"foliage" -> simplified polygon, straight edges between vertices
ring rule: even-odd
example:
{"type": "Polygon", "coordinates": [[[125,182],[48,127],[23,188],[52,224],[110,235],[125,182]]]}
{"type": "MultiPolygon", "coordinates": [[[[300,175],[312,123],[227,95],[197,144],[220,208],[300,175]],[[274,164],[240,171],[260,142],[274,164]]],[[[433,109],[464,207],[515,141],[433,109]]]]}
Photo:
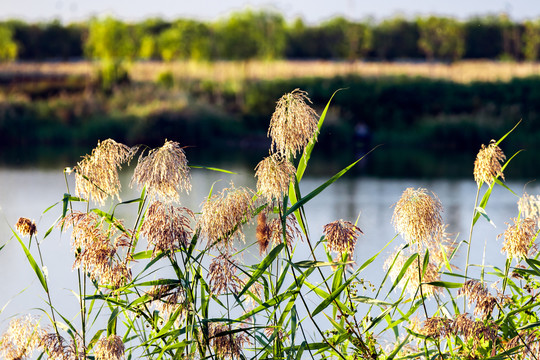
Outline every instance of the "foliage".
{"type": "Polygon", "coordinates": [[[536,21],[529,20],[524,23],[525,30],[523,34],[524,52],[525,59],[529,61],[534,61],[538,60],[539,53],[540,49],[540,20],[534,20],[536,21]]]}
{"type": "Polygon", "coordinates": [[[13,60],[17,58],[18,47],[13,38],[13,32],[9,27],[0,25],[0,62],[13,60]]]}
{"type": "Polygon", "coordinates": [[[169,61],[180,59],[209,60],[211,52],[211,37],[210,30],[205,24],[191,20],[177,20],[171,27],[160,33],[158,40],[158,47],[162,60],[169,61]]]}
{"type": "Polygon", "coordinates": [[[419,40],[418,44],[421,50],[425,53],[428,60],[433,60],[434,58],[443,59],[449,59],[455,61],[460,59],[463,55],[464,49],[464,45],[462,25],[458,21],[451,19],[432,16],[428,18],[421,18],[417,20],[419,31],[419,40]]]}
{"type": "MultiPolygon", "coordinates": [[[[279,135],[285,146],[301,143],[302,153],[298,160],[292,151],[289,159],[277,148],[270,149],[271,165],[257,168],[257,191],[231,185],[219,191],[212,186],[199,211],[180,207],[177,203],[191,187],[191,174],[183,148],[172,140],[153,150],[129,147],[107,138],[64,175],[75,174],[75,193],[68,188],[58,202],[44,211],[56,211],[59,219],[44,233],[30,219],[20,218],[13,233],[47,297],[41,331],[30,317],[13,322],[2,338],[0,349],[6,357],[24,357],[36,348],[50,358],[136,358],[159,359],[197,358],[216,359],[299,359],[305,357],[331,359],[459,359],[538,358],[540,345],[537,291],[540,264],[535,244],[539,231],[538,197],[523,196],[516,207],[517,216],[529,225],[523,232],[518,219],[502,235],[507,258],[503,264],[466,265],[464,272],[454,266],[459,247],[469,247],[474,240],[473,231],[478,221],[490,221],[488,204],[495,186],[514,193],[503,181],[505,170],[517,154],[506,157],[499,146],[516,127],[480,150],[474,168],[478,193],[473,205],[469,235],[452,239],[445,233],[441,213],[443,204],[425,189],[405,189],[394,210],[395,237],[374,254],[367,254],[357,263],[351,261],[356,240],[365,234],[349,220],[335,220],[313,236],[305,210],[309,203],[362,160],[358,159],[307,194],[302,194],[302,180],[334,96],[338,99],[344,92],[332,95],[315,124],[306,94],[297,90],[280,98],[270,136],[279,135]],[[48,259],[42,258],[43,239],[60,235],[61,230],[70,232],[75,267],[79,281],[72,289],[79,304],[79,314],[67,314],[53,303],[55,290],[43,270],[48,259]],[[139,151],[140,155],[131,184],[140,185],[140,195],[121,202],[118,169],[139,151]],[[387,260],[381,283],[372,284],[361,275],[398,236],[405,240],[387,260]],[[293,114],[296,121],[306,115],[315,127],[289,127],[286,117],[293,114]],[[252,265],[244,263],[240,254],[249,252],[261,254],[252,265]],[[133,222],[128,223],[117,217],[120,209],[133,211],[133,222]],[[20,333],[31,333],[42,340],[19,339],[20,333]],[[307,258],[299,258],[298,247],[306,247],[307,258]],[[381,338],[390,337],[390,346],[383,346],[381,338]],[[110,196],[107,205],[99,205],[110,196]]],[[[225,170],[201,167],[211,172],[225,170]]]]}

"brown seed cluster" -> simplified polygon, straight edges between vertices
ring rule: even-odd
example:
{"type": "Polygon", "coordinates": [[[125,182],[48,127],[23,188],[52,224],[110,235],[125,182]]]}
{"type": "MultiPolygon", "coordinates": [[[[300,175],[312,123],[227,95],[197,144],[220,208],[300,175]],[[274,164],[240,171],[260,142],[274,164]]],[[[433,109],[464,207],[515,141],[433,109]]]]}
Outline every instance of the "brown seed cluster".
{"type": "Polygon", "coordinates": [[[491,184],[495,178],[499,176],[504,180],[504,176],[501,163],[506,159],[506,157],[503,152],[493,140],[488,146],[482,145],[482,146],[477,155],[474,165],[474,178],[479,187],[483,183],[491,184]]]}
{"type": "Polygon", "coordinates": [[[153,246],[153,258],[158,253],[168,251],[173,252],[182,246],[187,247],[192,235],[192,230],[190,226],[191,220],[195,219],[192,211],[186,208],[176,207],[159,201],[155,201],[148,207],[146,215],[141,227],[141,234],[147,237],[148,241],[148,247],[153,246]]]}
{"type": "Polygon", "coordinates": [[[513,338],[506,344],[505,349],[509,350],[518,346],[522,346],[521,350],[510,357],[515,360],[520,359],[540,359],[540,334],[536,331],[529,332],[525,331],[521,331],[518,335],[513,338]]]}
{"type": "Polygon", "coordinates": [[[507,228],[504,233],[499,235],[498,237],[504,236],[504,239],[502,249],[509,257],[516,258],[526,258],[536,251],[536,247],[534,246],[534,242],[536,235],[536,222],[530,218],[521,219],[513,218],[513,224],[507,223],[507,228]]]}
{"type": "Polygon", "coordinates": [[[463,336],[466,341],[472,340],[473,353],[480,344],[481,344],[483,340],[495,340],[497,337],[498,326],[492,321],[474,320],[469,317],[467,313],[456,315],[454,319],[443,318],[439,317],[433,317],[425,320],[423,328],[418,331],[423,335],[439,339],[450,336],[463,336]]]}
{"type": "Polygon", "coordinates": [[[339,254],[347,253],[351,258],[359,235],[364,233],[359,228],[350,222],[340,219],[324,226],[323,233],[327,241],[327,246],[328,250],[335,252],[339,254]]]}
{"type": "Polygon", "coordinates": [[[43,349],[48,355],[49,359],[68,360],[75,360],[84,359],[84,352],[82,349],[78,349],[76,345],[73,341],[67,342],[63,337],[58,335],[57,333],[53,332],[54,333],[49,333],[42,337],[40,345],[43,349]]]}
{"type": "Polygon", "coordinates": [[[287,158],[283,157],[279,154],[273,154],[263,159],[256,167],[255,177],[257,177],[257,191],[266,199],[270,202],[275,201],[281,201],[284,195],[288,193],[289,188],[289,184],[295,174],[296,170],[292,163],[287,158]]]}
{"type": "Polygon", "coordinates": [[[116,227],[107,227],[104,229],[102,222],[95,213],[88,213],[74,212],[67,215],[60,224],[66,227],[74,227],[71,235],[72,243],[72,249],[75,253],[76,257],[73,268],[77,268],[82,269],[90,274],[91,278],[98,281],[103,285],[109,285],[116,288],[126,284],[131,278],[131,272],[127,267],[125,263],[121,261],[117,255],[120,248],[129,246],[130,239],[123,232],[119,234],[116,227]]]}
{"type": "Polygon", "coordinates": [[[239,240],[244,241],[243,224],[251,218],[254,208],[251,191],[245,188],[236,188],[231,183],[231,187],[224,189],[219,193],[214,195],[209,199],[203,203],[202,213],[198,220],[198,225],[201,231],[201,236],[206,237],[209,246],[216,244],[221,247],[226,248],[230,248],[235,240],[239,240]]]}
{"type": "Polygon", "coordinates": [[[270,243],[279,244],[283,242],[283,238],[285,237],[285,242],[288,248],[292,250],[295,239],[302,239],[296,218],[292,215],[288,216],[286,220],[286,224],[285,235],[283,231],[282,221],[278,218],[268,220],[265,213],[261,212],[258,216],[257,221],[257,226],[256,235],[259,246],[259,251],[261,255],[266,251],[270,243]]]}
{"type": "Polygon", "coordinates": [[[242,357],[242,350],[248,341],[248,337],[244,332],[228,333],[232,330],[229,326],[216,323],[211,323],[209,327],[209,335],[210,343],[219,359],[238,359],[242,357]]]}
{"type": "Polygon", "coordinates": [[[441,204],[436,196],[430,196],[426,189],[418,188],[420,189],[407,188],[403,193],[401,197],[395,205],[392,221],[396,231],[400,233],[407,242],[411,245],[416,243],[420,245],[427,244],[440,237],[440,233],[443,228],[442,215],[441,217],[442,208],[441,204]]]}
{"type": "Polygon", "coordinates": [[[305,92],[295,88],[295,90],[282,96],[277,103],[275,111],[272,116],[269,127],[268,134],[272,139],[272,148],[286,158],[295,157],[297,153],[302,152],[304,148],[309,142],[314,141],[318,130],[318,126],[317,113],[306,103],[312,103],[305,92]]]}
{"type": "Polygon", "coordinates": [[[497,303],[497,299],[489,293],[489,292],[483,284],[475,280],[467,280],[463,285],[463,287],[458,290],[458,296],[464,296],[467,298],[467,302],[469,306],[475,303],[474,315],[479,316],[483,319],[487,319],[491,315],[494,308],[497,303]]]}
{"type": "Polygon", "coordinates": [[[179,201],[181,189],[187,192],[191,189],[191,177],[187,159],[183,150],[177,142],[170,141],[166,141],[162,147],[152,150],[147,156],[140,158],[135,170],[131,183],[132,185],[135,183],[145,187],[149,198],[159,197],[166,201],[179,201]]]}
{"type": "Polygon", "coordinates": [[[120,360],[124,358],[125,347],[121,337],[115,335],[111,335],[105,338],[101,338],[96,344],[94,350],[95,355],[97,360],[120,360]]]}
{"type": "Polygon", "coordinates": [[[103,205],[109,196],[120,199],[119,194],[121,187],[118,172],[122,164],[129,161],[132,157],[136,149],[116,142],[110,138],[102,142],[99,142],[97,147],[92,151],[91,155],[85,155],[75,168],[76,180],[75,193],[79,196],[88,200],[92,200],[99,204],[103,205]]]}
{"type": "Polygon", "coordinates": [[[210,287],[213,294],[218,295],[229,292],[238,293],[242,287],[242,282],[236,274],[237,268],[237,262],[228,254],[220,254],[220,255],[211,260],[208,273],[210,287]]]}
{"type": "Polygon", "coordinates": [[[181,286],[163,285],[155,286],[147,293],[152,297],[152,304],[155,309],[159,311],[161,317],[166,321],[168,321],[172,315],[178,311],[181,311],[174,324],[178,325],[180,321],[187,312],[187,308],[185,291],[181,286]]]}
{"type": "Polygon", "coordinates": [[[17,230],[21,235],[25,236],[27,235],[32,236],[36,234],[37,230],[35,222],[27,218],[20,217],[17,222],[15,226],[17,230]]]}
{"type": "Polygon", "coordinates": [[[25,316],[11,320],[6,331],[0,338],[0,353],[4,359],[23,359],[31,356],[34,350],[38,348],[41,338],[44,334],[44,330],[41,329],[38,322],[30,316],[25,316]]]}

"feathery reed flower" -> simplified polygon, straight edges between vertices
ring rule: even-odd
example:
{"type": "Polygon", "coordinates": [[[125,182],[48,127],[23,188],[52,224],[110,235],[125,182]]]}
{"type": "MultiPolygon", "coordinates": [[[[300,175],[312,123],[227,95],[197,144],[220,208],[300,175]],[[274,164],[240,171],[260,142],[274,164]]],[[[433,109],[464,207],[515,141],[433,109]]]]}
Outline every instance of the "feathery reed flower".
{"type": "Polygon", "coordinates": [[[41,338],[40,348],[43,348],[43,351],[48,354],[49,359],[68,360],[76,360],[83,359],[83,351],[77,348],[77,345],[71,340],[69,344],[63,337],[54,332],[52,333],[48,333],[41,338]]]}
{"type": "Polygon", "coordinates": [[[212,293],[216,295],[219,295],[225,292],[231,292],[238,293],[242,285],[242,282],[236,274],[237,266],[236,261],[228,254],[220,254],[211,261],[208,272],[209,279],[209,283],[212,293]]]}
{"type": "Polygon", "coordinates": [[[493,178],[499,176],[504,180],[504,175],[502,172],[502,166],[501,164],[506,158],[503,152],[493,140],[488,146],[482,145],[482,146],[477,155],[474,165],[474,178],[479,187],[484,182],[490,185],[493,181],[493,178]]]}
{"type": "Polygon", "coordinates": [[[286,158],[281,156],[280,154],[272,154],[261,161],[255,168],[256,172],[255,175],[257,178],[257,191],[270,202],[274,200],[280,201],[285,194],[288,193],[289,188],[289,184],[296,172],[294,165],[286,158]]]}
{"type": "Polygon", "coordinates": [[[95,213],[88,213],[74,212],[67,215],[60,224],[67,227],[72,226],[73,230],[71,235],[72,243],[72,250],[76,252],[76,257],[73,268],[81,268],[88,272],[93,280],[97,280],[102,284],[118,287],[124,284],[131,279],[131,273],[124,262],[115,257],[120,247],[127,247],[129,244],[129,240],[123,232],[119,235],[116,227],[108,227],[104,231],[101,222],[95,213]]]}
{"type": "Polygon", "coordinates": [[[0,338],[0,352],[4,359],[23,359],[31,356],[32,352],[39,346],[40,340],[44,333],[44,332],[40,327],[38,322],[30,316],[25,316],[11,320],[5,333],[0,338]]]}
{"type": "Polygon", "coordinates": [[[452,334],[453,320],[451,319],[439,317],[432,317],[425,320],[423,326],[419,331],[419,333],[425,336],[428,336],[432,338],[436,338],[440,339],[452,334]]]}
{"type": "Polygon", "coordinates": [[[146,156],[140,158],[133,175],[131,186],[135,183],[146,187],[149,198],[158,196],[167,201],[177,201],[180,196],[180,192],[183,188],[187,193],[191,188],[190,178],[191,177],[187,159],[183,150],[177,142],[169,141],[165,141],[164,145],[158,149],[154,149],[146,156]]]}
{"type": "Polygon", "coordinates": [[[24,236],[28,235],[32,236],[36,234],[37,230],[35,222],[27,218],[20,217],[17,222],[15,226],[17,230],[20,234],[24,236]]]}
{"type": "MultiPolygon", "coordinates": [[[[418,262],[415,260],[410,264],[401,280],[398,284],[399,287],[404,288],[411,296],[420,295],[418,290],[420,285],[419,279],[419,269],[418,262]]],[[[394,253],[384,262],[384,268],[388,269],[392,266],[389,273],[391,279],[395,281],[403,268],[409,257],[401,253],[398,254],[394,253]]],[[[440,275],[438,271],[438,267],[430,261],[425,269],[424,269],[422,261],[422,267],[420,270],[420,274],[422,274],[422,282],[425,283],[437,281],[440,281],[440,275]]],[[[423,294],[427,297],[433,296],[435,292],[440,292],[442,288],[430,285],[422,284],[423,294]]]]}
{"type": "Polygon", "coordinates": [[[116,197],[120,200],[119,194],[121,187],[118,172],[122,164],[129,161],[132,157],[136,149],[116,142],[110,138],[102,142],[98,142],[98,146],[92,150],[91,155],[85,155],[75,168],[76,180],[75,193],[79,196],[103,205],[110,194],[112,198],[116,197]]]}
{"type": "Polygon", "coordinates": [[[521,219],[513,218],[513,224],[506,223],[508,226],[504,233],[497,236],[499,237],[504,236],[504,240],[502,248],[502,252],[506,252],[507,255],[511,257],[522,258],[528,257],[532,253],[536,251],[534,243],[536,232],[536,222],[530,218],[521,219]]]}
{"type": "Polygon", "coordinates": [[[194,218],[193,212],[186,208],[181,208],[166,204],[160,201],[155,201],[149,207],[146,215],[141,227],[141,234],[147,237],[148,241],[148,246],[152,245],[154,247],[153,252],[153,258],[158,252],[169,251],[173,252],[183,246],[187,246],[192,234],[192,230],[190,226],[190,219],[194,218]]]}
{"type": "Polygon", "coordinates": [[[122,338],[116,335],[111,335],[106,338],[102,338],[96,343],[94,351],[97,359],[110,360],[119,360],[124,358],[124,354],[125,350],[124,345],[122,338]]]}
{"type": "Polygon", "coordinates": [[[230,247],[235,239],[244,241],[244,235],[242,229],[243,223],[249,221],[254,210],[254,205],[252,201],[251,190],[241,187],[236,189],[231,182],[231,186],[214,195],[209,199],[203,203],[202,214],[199,218],[198,225],[201,230],[201,236],[205,236],[210,247],[214,243],[222,247],[230,247]]]}
{"type": "Polygon", "coordinates": [[[352,256],[359,235],[364,233],[359,228],[350,222],[340,219],[324,226],[323,233],[327,241],[327,249],[340,254],[345,252],[352,256]]]}
{"type": "Polygon", "coordinates": [[[316,113],[306,102],[312,103],[305,92],[295,88],[295,90],[282,96],[277,103],[275,111],[272,116],[269,127],[268,134],[272,139],[272,148],[287,158],[291,156],[295,157],[297,152],[302,152],[304,148],[309,142],[313,141],[318,131],[318,122],[316,113]]]}
{"type": "Polygon", "coordinates": [[[441,212],[442,208],[441,203],[435,195],[433,197],[428,194],[426,189],[418,188],[420,189],[406,188],[398,202],[394,205],[395,207],[392,218],[392,221],[395,228],[411,246],[416,243],[419,245],[426,245],[438,238],[443,227],[441,212]]]}
{"type": "Polygon", "coordinates": [[[488,318],[491,314],[497,302],[495,297],[492,296],[482,283],[475,280],[467,280],[463,285],[458,291],[457,296],[467,296],[467,302],[469,306],[474,303],[476,304],[474,312],[475,317],[480,315],[483,319],[488,318]]]}
{"type": "Polygon", "coordinates": [[[510,357],[513,359],[540,359],[540,335],[537,331],[529,332],[525,331],[521,331],[518,335],[513,338],[506,344],[505,349],[509,350],[518,346],[526,344],[526,346],[522,346],[521,351],[510,357]]]}
{"type": "Polygon", "coordinates": [[[455,315],[453,323],[452,334],[457,336],[459,335],[464,336],[467,341],[472,340],[473,353],[483,340],[489,340],[494,341],[497,337],[498,327],[496,323],[490,320],[472,320],[467,313],[455,315]]]}
{"type": "Polygon", "coordinates": [[[229,326],[215,323],[211,323],[209,327],[209,337],[211,345],[220,359],[229,359],[240,358],[242,354],[242,349],[244,348],[244,344],[248,342],[248,338],[244,332],[229,333],[232,329],[229,326]]]}
{"type": "Polygon", "coordinates": [[[522,218],[529,218],[533,219],[536,223],[537,228],[540,228],[540,195],[528,195],[526,192],[518,201],[518,207],[522,218]]]}

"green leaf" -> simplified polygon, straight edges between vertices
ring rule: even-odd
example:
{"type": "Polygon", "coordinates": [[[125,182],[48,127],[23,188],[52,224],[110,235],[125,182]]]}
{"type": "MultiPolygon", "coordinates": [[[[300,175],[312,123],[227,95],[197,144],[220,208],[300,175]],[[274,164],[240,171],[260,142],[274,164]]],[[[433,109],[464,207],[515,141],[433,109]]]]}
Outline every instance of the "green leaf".
{"type": "Polygon", "coordinates": [[[107,328],[107,336],[114,335],[116,334],[116,328],[117,320],[116,320],[119,313],[120,309],[119,307],[115,307],[110,316],[108,321],[107,328]]]}
{"type": "Polygon", "coordinates": [[[265,271],[272,263],[282,250],[286,244],[280,243],[268,254],[258,266],[249,279],[244,287],[238,295],[238,297],[242,296],[249,288],[252,284],[256,282],[257,280],[265,271]]]}
{"type": "Polygon", "coordinates": [[[28,249],[20,238],[17,234],[12,228],[12,232],[19,242],[25,253],[28,261],[31,266],[36,274],[41,284],[45,291],[46,292],[48,293],[48,286],[44,275],[41,268],[39,266],[36,262],[28,249]]]}
{"type": "Polygon", "coordinates": [[[512,132],[513,132],[521,122],[523,120],[519,120],[515,126],[503,136],[496,142],[496,145],[498,145],[512,132]]]}
{"type": "Polygon", "coordinates": [[[238,174],[236,173],[231,171],[218,168],[212,167],[203,166],[197,165],[187,165],[192,168],[203,169],[219,172],[221,172],[229,174],[238,174]]]}
{"type": "Polygon", "coordinates": [[[489,217],[486,212],[484,208],[478,206],[478,207],[475,208],[477,212],[481,214],[482,216],[486,218],[489,223],[493,226],[496,227],[496,226],[489,217]]]}
{"type": "Polygon", "coordinates": [[[390,294],[395,288],[399,283],[403,277],[405,275],[406,271],[413,261],[418,257],[418,253],[414,253],[414,254],[410,256],[408,260],[404,264],[402,269],[396,278],[388,294],[390,294]]]}
{"type": "Polygon", "coordinates": [[[460,288],[464,285],[461,283],[450,282],[444,281],[433,281],[431,282],[427,282],[423,284],[425,284],[438,287],[447,288],[460,288]]]}
{"type": "Polygon", "coordinates": [[[354,278],[355,277],[351,277],[338,288],[325,298],[316,308],[312,313],[312,317],[316,315],[326,308],[331,303],[337,298],[340,296],[343,291],[350,283],[354,278]]]}

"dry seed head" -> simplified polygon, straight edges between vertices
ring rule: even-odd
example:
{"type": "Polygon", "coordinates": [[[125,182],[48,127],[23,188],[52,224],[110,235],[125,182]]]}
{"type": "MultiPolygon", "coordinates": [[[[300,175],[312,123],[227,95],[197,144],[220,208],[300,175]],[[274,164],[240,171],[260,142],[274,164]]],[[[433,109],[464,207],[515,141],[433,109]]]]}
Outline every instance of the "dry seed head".
{"type": "Polygon", "coordinates": [[[181,189],[187,192],[191,189],[190,177],[191,177],[187,159],[183,150],[177,142],[170,141],[166,141],[162,147],[153,150],[146,156],[140,158],[135,170],[131,183],[132,185],[136,183],[140,186],[146,187],[149,198],[160,197],[166,201],[178,201],[181,189]]]}
{"type": "Polygon", "coordinates": [[[283,95],[279,100],[271,119],[268,134],[272,139],[272,148],[286,158],[295,157],[297,153],[302,152],[305,146],[312,141],[313,141],[318,131],[318,125],[317,114],[306,102],[312,103],[304,90],[296,89],[290,93],[283,95]]]}
{"type": "Polygon", "coordinates": [[[202,214],[199,218],[198,222],[201,232],[201,236],[206,237],[209,247],[215,243],[222,248],[227,248],[232,246],[234,239],[244,241],[243,224],[251,219],[254,208],[251,191],[245,188],[235,188],[231,182],[231,187],[224,189],[219,193],[214,195],[209,199],[203,203],[202,214]]]}
{"type": "Polygon", "coordinates": [[[540,358],[540,334],[536,331],[531,332],[521,331],[518,335],[511,339],[505,346],[505,350],[509,350],[513,348],[518,346],[522,346],[521,351],[517,353],[510,358],[515,359],[536,359],[540,358]],[[524,342],[526,345],[525,347],[524,342]]]}
{"type": "Polygon", "coordinates": [[[327,241],[327,249],[340,254],[345,252],[352,256],[359,235],[364,233],[359,228],[350,222],[340,219],[324,226],[323,233],[327,241]]]}
{"type": "Polygon", "coordinates": [[[479,187],[483,183],[491,184],[494,178],[500,176],[504,181],[504,175],[502,172],[502,166],[501,164],[506,158],[503,152],[493,140],[488,146],[482,145],[482,146],[477,155],[474,165],[474,178],[479,187]]]}
{"type": "Polygon", "coordinates": [[[4,359],[22,359],[31,356],[33,352],[39,345],[41,337],[44,335],[44,331],[40,327],[38,321],[31,317],[31,315],[11,320],[6,331],[0,338],[0,352],[4,359]]]}
{"type": "Polygon", "coordinates": [[[428,336],[432,338],[436,338],[440,339],[452,334],[453,323],[452,319],[443,318],[439,317],[433,317],[425,320],[423,326],[419,331],[419,333],[425,336],[428,336]]]}
{"type": "Polygon", "coordinates": [[[76,257],[73,267],[83,269],[89,273],[92,279],[98,280],[100,284],[112,286],[116,288],[128,282],[131,278],[131,273],[126,264],[118,259],[117,254],[119,248],[129,245],[129,240],[123,232],[119,235],[116,227],[112,226],[104,230],[101,221],[95,213],[88,213],[74,212],[67,215],[59,225],[65,226],[66,231],[69,226],[74,227],[71,235],[72,241],[72,250],[76,253],[76,257]]]}
{"type": "Polygon", "coordinates": [[[513,218],[514,225],[507,223],[507,228],[504,233],[499,235],[498,237],[504,236],[502,251],[506,253],[508,257],[525,258],[531,255],[535,250],[534,242],[536,235],[536,222],[532,219],[528,218],[522,219],[513,218]]]}
{"type": "Polygon", "coordinates": [[[108,139],[102,142],[98,142],[98,146],[92,151],[91,155],[85,155],[75,168],[76,176],[76,180],[75,193],[79,196],[86,199],[90,199],[102,205],[104,204],[108,196],[116,197],[120,200],[119,194],[121,187],[118,172],[122,164],[130,160],[137,148],[130,148],[111,139],[108,139]]]}
{"type": "Polygon", "coordinates": [[[242,350],[248,341],[247,335],[243,332],[239,332],[226,334],[226,332],[232,330],[229,326],[216,323],[211,323],[209,327],[209,335],[210,343],[219,359],[239,359],[242,355],[242,350]]]}
{"type": "Polygon", "coordinates": [[[192,230],[189,224],[194,217],[193,212],[186,208],[175,207],[160,201],[154,201],[149,207],[141,228],[141,234],[147,237],[148,241],[148,247],[153,246],[153,257],[160,252],[169,251],[173,252],[183,246],[187,246],[192,235],[192,230]]]}
{"type": "Polygon", "coordinates": [[[257,191],[270,202],[275,200],[279,201],[283,199],[284,194],[288,193],[289,188],[289,184],[297,170],[287,158],[283,157],[278,154],[273,154],[262,160],[255,168],[256,172],[255,175],[257,178],[257,191]]]}
{"type": "Polygon", "coordinates": [[[178,310],[180,309],[180,316],[177,317],[175,323],[177,326],[187,312],[187,308],[185,290],[180,286],[173,287],[168,285],[159,285],[161,286],[156,286],[150,290],[148,294],[153,298],[152,304],[155,309],[159,311],[161,317],[166,321],[178,310]]]}
{"type": "Polygon", "coordinates": [[[37,230],[35,222],[27,218],[20,217],[17,222],[15,226],[17,230],[21,235],[25,236],[27,235],[32,236],[36,234],[37,230]]]}
{"type": "Polygon", "coordinates": [[[69,343],[66,342],[64,338],[53,332],[54,333],[49,333],[43,336],[41,339],[40,347],[48,354],[48,359],[67,360],[76,360],[83,359],[83,349],[78,349],[76,344],[72,341],[69,343]]]}
{"type": "Polygon", "coordinates": [[[457,296],[466,296],[468,305],[476,304],[474,312],[474,316],[481,316],[482,320],[488,318],[491,314],[497,302],[496,298],[491,295],[485,286],[481,283],[475,280],[467,280],[463,285],[458,291],[457,296]]]}
{"type": "Polygon", "coordinates": [[[96,359],[101,360],[119,360],[124,358],[124,354],[125,348],[122,339],[118,336],[113,334],[106,338],[102,338],[96,343],[94,351],[96,356],[96,359]]]}
{"type": "Polygon", "coordinates": [[[457,336],[459,335],[464,336],[467,341],[472,340],[473,352],[482,342],[482,340],[493,341],[497,338],[498,327],[492,320],[472,320],[467,313],[455,315],[453,323],[452,334],[457,336]]]}
{"type": "Polygon", "coordinates": [[[271,231],[266,221],[266,216],[265,212],[259,212],[257,219],[256,236],[259,247],[259,252],[261,256],[267,249],[270,241],[271,231]]]}
{"type": "MultiPolygon", "coordinates": [[[[288,248],[292,250],[295,239],[302,239],[300,231],[298,227],[298,223],[294,215],[289,215],[286,220],[285,239],[286,244],[288,248]]],[[[273,218],[268,224],[270,236],[271,241],[275,244],[279,244],[283,242],[283,228],[282,224],[281,219],[277,218],[273,218]]]]}
{"type": "Polygon", "coordinates": [[[442,210],[442,206],[439,200],[436,196],[430,196],[425,189],[420,188],[415,190],[412,188],[407,188],[403,193],[400,199],[395,205],[392,221],[395,228],[409,244],[427,245],[435,239],[440,238],[440,232],[444,229],[441,214],[442,210]]]}
{"type": "Polygon", "coordinates": [[[213,294],[218,295],[229,292],[239,293],[242,283],[236,274],[237,266],[237,262],[227,254],[222,254],[211,260],[208,273],[210,287],[213,294]]]}
{"type": "Polygon", "coordinates": [[[529,218],[533,219],[536,223],[537,228],[540,228],[540,195],[532,196],[526,193],[518,200],[518,207],[522,218],[529,218]]]}

